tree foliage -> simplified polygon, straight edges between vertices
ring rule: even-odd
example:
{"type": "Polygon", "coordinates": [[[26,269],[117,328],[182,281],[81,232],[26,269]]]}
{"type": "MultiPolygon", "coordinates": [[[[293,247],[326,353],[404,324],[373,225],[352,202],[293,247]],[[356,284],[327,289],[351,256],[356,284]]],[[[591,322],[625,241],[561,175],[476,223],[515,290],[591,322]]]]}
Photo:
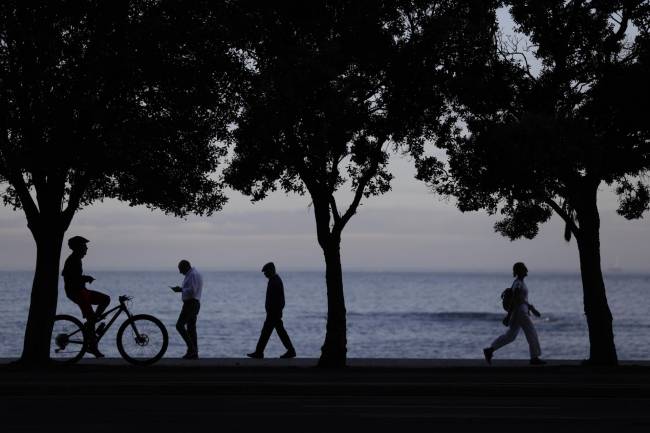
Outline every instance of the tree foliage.
{"type": "MultiPolygon", "coordinates": [[[[443,145],[449,156],[449,177],[430,179],[441,193],[456,195],[460,210],[486,209],[491,213],[500,212],[505,218],[496,225],[496,230],[513,239],[520,237],[532,238],[538,233],[538,225],[548,220],[554,211],[566,220],[571,234],[578,233],[574,212],[585,188],[593,188],[601,183],[616,184],[621,203],[619,213],[628,218],[639,218],[648,207],[648,186],[643,180],[650,166],[650,147],[648,143],[649,88],[648,81],[648,3],[639,1],[548,1],[508,1],[519,38],[499,39],[491,58],[486,59],[485,72],[471,92],[460,92],[458,109],[467,125],[468,135],[443,145]],[[539,70],[531,66],[534,61],[539,65],[539,70]]],[[[427,179],[427,161],[421,161],[421,178],[427,179]]]]}
{"type": "Polygon", "coordinates": [[[233,134],[234,156],[224,176],[228,184],[259,201],[275,189],[311,195],[318,241],[325,255],[328,295],[328,324],[321,364],[343,365],[346,351],[345,312],[340,254],[341,232],[359,207],[363,198],[388,192],[392,177],[387,168],[390,153],[400,145],[407,144],[414,154],[422,154],[425,140],[450,136],[455,133],[454,115],[446,100],[446,87],[455,71],[475,48],[472,42],[493,31],[494,11],[489,2],[427,1],[330,1],[270,3],[247,9],[250,13],[248,43],[240,49],[249,66],[250,84],[244,94],[244,105],[233,134]],[[335,195],[340,189],[350,187],[352,200],[344,208],[335,195]]]}
{"type": "Polygon", "coordinates": [[[65,207],[64,215],[68,220],[79,207],[98,199],[115,198],[137,205],[144,204],[176,215],[210,212],[219,208],[224,199],[217,184],[206,175],[214,170],[222,151],[216,144],[214,137],[225,137],[227,120],[234,110],[230,85],[223,82],[227,73],[236,70],[219,29],[197,9],[183,9],[181,2],[159,1],[78,2],[61,0],[48,2],[6,1],[0,7],[0,68],[1,115],[0,175],[9,185],[3,196],[5,203],[24,209],[28,217],[43,211],[47,199],[56,208],[65,207]],[[204,39],[222,41],[221,46],[203,46],[204,39]]]}
{"type": "Polygon", "coordinates": [[[649,1],[636,0],[603,1],[511,0],[506,2],[516,26],[516,35],[496,37],[493,49],[484,52],[481,73],[459,78],[460,82],[474,81],[472,87],[456,86],[456,108],[468,132],[441,145],[449,157],[446,176],[430,177],[430,167],[437,162],[422,158],[418,161],[420,178],[427,180],[437,191],[457,198],[459,207],[462,211],[485,209],[492,214],[499,213],[503,216],[494,229],[510,239],[536,237],[540,226],[555,213],[565,221],[564,239],[575,237],[579,249],[585,308],[590,338],[590,362],[612,365],[617,363],[611,316],[607,301],[601,267],[600,248],[600,220],[597,203],[598,190],[601,184],[614,185],[620,199],[619,213],[627,218],[639,218],[648,210],[650,199],[646,178],[650,165],[650,145],[648,137],[650,106],[648,48],[649,1]]]}
{"type": "MultiPolygon", "coordinates": [[[[421,152],[425,140],[448,136],[454,132],[454,118],[445,99],[446,86],[462,59],[467,61],[476,49],[475,42],[494,30],[493,9],[485,5],[478,7],[469,2],[435,1],[377,1],[361,2],[340,1],[336,2],[284,2],[251,9],[249,45],[242,50],[249,62],[252,78],[246,93],[244,108],[233,136],[235,147],[234,158],[226,173],[227,182],[257,200],[263,199],[269,192],[279,187],[288,192],[304,193],[308,191],[332,201],[334,191],[347,182],[355,194],[355,201],[363,196],[385,193],[389,188],[391,176],[385,169],[390,150],[388,143],[408,143],[415,152],[421,152]]],[[[331,202],[334,221],[346,221],[331,202]]]]}
{"type": "Polygon", "coordinates": [[[59,264],[62,241],[76,211],[97,200],[112,198],[182,216],[190,212],[209,214],[221,207],[225,199],[218,183],[211,176],[225,150],[215,141],[227,137],[228,125],[236,111],[237,84],[242,71],[238,58],[233,56],[226,34],[229,3],[217,6],[205,1],[143,0],[90,1],[64,0],[47,1],[11,0],[0,2],[0,181],[6,188],[1,192],[4,203],[23,210],[37,246],[36,266],[22,360],[37,363],[48,361],[52,322],[56,309],[59,264]]]}

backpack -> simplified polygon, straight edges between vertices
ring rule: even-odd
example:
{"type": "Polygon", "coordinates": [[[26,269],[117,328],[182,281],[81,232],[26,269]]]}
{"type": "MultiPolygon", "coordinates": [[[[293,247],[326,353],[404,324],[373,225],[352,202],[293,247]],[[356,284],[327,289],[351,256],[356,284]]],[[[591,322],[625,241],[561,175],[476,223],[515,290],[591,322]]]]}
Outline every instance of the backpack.
{"type": "Polygon", "coordinates": [[[502,305],[503,309],[508,312],[511,310],[512,305],[514,298],[514,289],[511,287],[504,289],[500,296],[501,297],[502,305]]]}

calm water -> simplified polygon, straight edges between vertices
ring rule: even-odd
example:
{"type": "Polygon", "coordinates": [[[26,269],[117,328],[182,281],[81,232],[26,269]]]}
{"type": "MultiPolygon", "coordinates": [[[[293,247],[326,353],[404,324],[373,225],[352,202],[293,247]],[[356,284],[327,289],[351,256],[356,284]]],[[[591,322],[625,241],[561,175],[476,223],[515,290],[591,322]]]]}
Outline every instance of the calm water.
{"type": "MultiPolygon", "coordinates": [[[[500,323],[503,316],[498,297],[503,287],[511,285],[509,274],[468,274],[347,272],[345,276],[346,303],[348,311],[348,353],[350,357],[459,358],[478,358],[482,356],[481,349],[505,329],[500,323]]],[[[198,325],[200,353],[205,357],[240,357],[253,350],[264,318],[264,294],[266,282],[260,272],[204,272],[204,290],[198,325]]],[[[581,284],[578,275],[531,275],[527,280],[531,301],[543,314],[536,322],[544,355],[549,358],[582,359],[588,354],[588,338],[582,307],[581,284]]],[[[170,334],[170,347],[166,356],[181,356],[185,348],[173,327],[180,308],[180,297],[166,286],[179,284],[181,275],[174,272],[92,272],[97,279],[90,287],[108,293],[115,301],[121,293],[133,296],[131,312],[156,314],[166,325],[170,334]]],[[[616,340],[620,359],[650,359],[650,275],[615,275],[607,278],[610,305],[614,315],[616,340]]],[[[326,299],[323,273],[317,272],[286,272],[280,274],[284,281],[287,304],[284,316],[285,325],[301,357],[319,356],[325,330],[326,299]]],[[[0,272],[0,357],[14,357],[20,354],[29,298],[32,276],[31,272],[0,272]]],[[[529,355],[523,332],[515,342],[496,353],[499,358],[525,358],[529,355]]],[[[114,342],[118,326],[114,325],[99,346],[109,356],[119,356],[114,342]]],[[[58,311],[79,316],[78,308],[65,298],[61,289],[58,311]]],[[[271,358],[285,351],[274,334],[265,353],[271,358]]]]}

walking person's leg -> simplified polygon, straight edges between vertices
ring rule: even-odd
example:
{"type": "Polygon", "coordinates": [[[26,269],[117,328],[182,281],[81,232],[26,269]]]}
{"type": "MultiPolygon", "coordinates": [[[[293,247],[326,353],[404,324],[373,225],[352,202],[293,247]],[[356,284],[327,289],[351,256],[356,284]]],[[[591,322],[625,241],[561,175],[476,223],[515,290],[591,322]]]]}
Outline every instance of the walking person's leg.
{"type": "Polygon", "coordinates": [[[504,346],[513,342],[516,338],[520,329],[520,324],[516,323],[511,323],[507,331],[495,339],[490,346],[494,351],[495,351],[504,346]]]}
{"type": "Polygon", "coordinates": [[[296,356],[295,348],[293,346],[289,336],[286,330],[283,325],[283,321],[279,318],[275,326],[276,331],[281,341],[286,349],[287,350],[285,354],[281,355],[281,358],[292,358],[296,356]]]}
{"type": "Polygon", "coordinates": [[[490,364],[493,356],[493,353],[500,348],[514,341],[519,331],[520,327],[519,318],[518,320],[519,312],[515,311],[510,319],[508,330],[503,334],[496,338],[491,344],[491,345],[483,350],[486,361],[490,364]]]}
{"type": "Polygon", "coordinates": [[[196,326],[198,315],[200,308],[200,302],[197,300],[190,300],[190,313],[188,318],[186,327],[188,336],[191,346],[188,350],[188,357],[194,357],[198,358],[198,342],[196,326]]]}
{"type": "Polygon", "coordinates": [[[260,359],[264,357],[264,351],[269,339],[272,332],[275,327],[275,322],[274,318],[267,315],[258,340],[255,351],[251,353],[247,354],[248,357],[260,359]]]}
{"type": "Polygon", "coordinates": [[[189,318],[190,320],[191,312],[190,306],[184,300],[183,305],[176,324],[176,328],[178,332],[182,338],[187,347],[187,351],[186,355],[191,353],[191,349],[192,343],[189,337],[187,329],[187,325],[189,318]]]}
{"type": "Polygon", "coordinates": [[[537,333],[529,314],[522,315],[520,322],[521,326],[523,330],[529,346],[531,364],[542,364],[545,362],[539,359],[541,355],[541,349],[537,333]]]}

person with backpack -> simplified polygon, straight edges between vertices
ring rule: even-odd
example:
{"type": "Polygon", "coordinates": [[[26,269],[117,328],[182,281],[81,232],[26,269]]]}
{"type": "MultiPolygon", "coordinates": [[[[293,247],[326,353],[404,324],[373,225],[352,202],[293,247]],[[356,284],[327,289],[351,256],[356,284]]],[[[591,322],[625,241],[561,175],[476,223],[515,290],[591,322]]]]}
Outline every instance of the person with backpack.
{"type": "Polygon", "coordinates": [[[541,354],[541,350],[536,330],[530,316],[531,312],[539,318],[540,314],[528,301],[528,289],[523,279],[528,275],[528,270],[523,262],[516,262],[513,267],[513,276],[516,277],[511,287],[502,293],[503,307],[509,312],[503,322],[509,328],[506,332],[495,339],[489,347],[483,349],[484,357],[488,364],[491,364],[494,352],[500,348],[514,341],[520,329],[523,329],[526,338],[529,345],[531,365],[542,365],[547,363],[540,359],[541,354]]]}

